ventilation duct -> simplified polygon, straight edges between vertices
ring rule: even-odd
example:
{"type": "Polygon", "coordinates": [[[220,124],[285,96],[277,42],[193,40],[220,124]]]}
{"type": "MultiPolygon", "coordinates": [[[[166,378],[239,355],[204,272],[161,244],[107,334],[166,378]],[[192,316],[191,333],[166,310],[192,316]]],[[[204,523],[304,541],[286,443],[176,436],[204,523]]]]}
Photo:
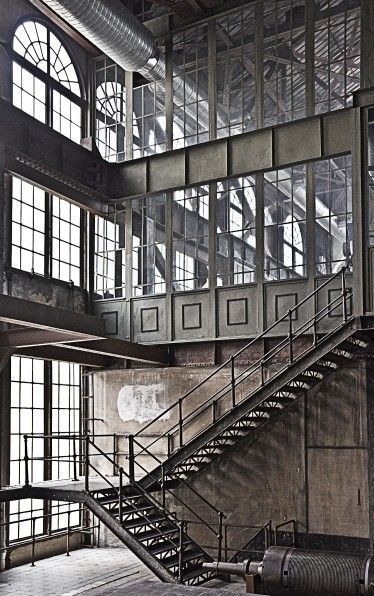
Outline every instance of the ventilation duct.
{"type": "Polygon", "coordinates": [[[165,59],[156,44],[152,34],[119,0],[43,0],[43,2],[105,54],[125,70],[139,72],[148,80],[152,81],[165,78],[165,59]]]}

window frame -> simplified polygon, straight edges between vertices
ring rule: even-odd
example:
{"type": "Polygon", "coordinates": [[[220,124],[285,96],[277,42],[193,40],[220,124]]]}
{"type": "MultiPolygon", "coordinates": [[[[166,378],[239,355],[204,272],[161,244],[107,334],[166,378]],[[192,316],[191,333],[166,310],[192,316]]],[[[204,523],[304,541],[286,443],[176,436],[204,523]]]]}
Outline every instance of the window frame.
{"type": "MultiPolygon", "coordinates": [[[[69,204],[73,204],[73,202],[47,191],[43,188],[33,182],[28,181],[18,174],[11,174],[10,177],[8,198],[9,202],[10,252],[8,265],[11,270],[24,272],[30,274],[53,280],[54,282],[83,290],[87,289],[87,282],[85,270],[85,262],[86,260],[85,251],[87,228],[86,223],[87,213],[80,207],[79,251],[80,255],[79,280],[79,285],[72,284],[72,280],[68,280],[53,276],[53,261],[62,262],[58,255],[54,256],[53,245],[54,240],[59,240],[58,236],[54,236],[53,225],[53,203],[54,197],[69,204]],[[44,273],[41,273],[19,267],[13,266],[13,249],[19,246],[13,244],[13,236],[12,229],[14,222],[13,215],[14,201],[19,199],[13,198],[13,179],[18,178],[22,182],[26,182],[44,193],[44,229],[42,233],[44,237],[43,255],[44,257],[44,273]]],[[[70,268],[76,268],[74,264],[70,263],[66,263],[70,268]]],[[[22,226],[22,222],[18,225],[22,226]]],[[[32,232],[35,230],[30,228],[32,232]]],[[[76,226],[67,222],[70,225],[76,226]]]]}
{"type": "Polygon", "coordinates": [[[34,77],[40,81],[45,85],[46,94],[45,113],[45,120],[44,124],[59,134],[61,134],[67,139],[79,144],[54,128],[53,123],[54,116],[53,101],[53,96],[55,91],[66,98],[71,102],[79,107],[81,111],[80,134],[81,140],[87,135],[86,122],[86,116],[88,109],[88,105],[85,86],[82,74],[79,66],[74,57],[68,42],[54,26],[50,22],[33,15],[18,20],[12,32],[8,50],[11,64],[10,77],[11,102],[14,107],[14,98],[13,65],[16,64],[27,71],[34,77]],[[47,31],[48,41],[48,48],[49,44],[50,33],[53,33],[66,51],[76,72],[80,91],[80,96],[78,96],[54,78],[50,73],[50,63],[48,58],[48,70],[45,72],[33,64],[20,54],[13,49],[13,44],[18,28],[28,22],[33,22],[38,23],[45,27],[47,31]]]}

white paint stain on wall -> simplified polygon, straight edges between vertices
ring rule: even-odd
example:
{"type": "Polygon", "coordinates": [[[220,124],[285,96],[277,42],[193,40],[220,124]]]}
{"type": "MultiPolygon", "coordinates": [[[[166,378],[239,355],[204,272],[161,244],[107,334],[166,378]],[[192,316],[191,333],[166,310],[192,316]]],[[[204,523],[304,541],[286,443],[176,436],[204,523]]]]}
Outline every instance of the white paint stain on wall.
{"type": "MultiPolygon", "coordinates": [[[[135,421],[141,424],[152,420],[163,412],[165,408],[159,405],[163,394],[163,384],[152,384],[148,385],[123,386],[119,392],[117,401],[119,417],[125,422],[135,421]]],[[[169,412],[161,419],[166,420],[170,418],[171,413],[169,412]]]]}

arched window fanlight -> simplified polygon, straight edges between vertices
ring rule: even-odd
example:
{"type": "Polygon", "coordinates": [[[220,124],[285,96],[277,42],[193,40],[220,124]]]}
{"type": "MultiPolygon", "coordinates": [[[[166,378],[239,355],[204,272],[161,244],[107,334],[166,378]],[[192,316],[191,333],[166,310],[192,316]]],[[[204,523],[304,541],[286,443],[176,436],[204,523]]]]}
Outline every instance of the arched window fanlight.
{"type": "Polygon", "coordinates": [[[41,121],[49,125],[62,134],[74,141],[79,143],[82,136],[82,108],[84,104],[82,97],[82,92],[76,68],[70,55],[58,37],[45,25],[39,21],[27,20],[17,27],[13,40],[14,59],[13,64],[13,101],[14,105],[41,121]],[[51,89],[51,105],[47,100],[47,89],[51,89]]]}

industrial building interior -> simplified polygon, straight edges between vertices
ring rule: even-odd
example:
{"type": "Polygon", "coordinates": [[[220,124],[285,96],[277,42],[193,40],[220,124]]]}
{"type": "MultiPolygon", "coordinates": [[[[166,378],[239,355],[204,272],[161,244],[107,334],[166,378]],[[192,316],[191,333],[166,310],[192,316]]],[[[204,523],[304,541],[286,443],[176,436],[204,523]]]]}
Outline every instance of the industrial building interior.
{"type": "Polygon", "coordinates": [[[143,595],[234,594],[350,596],[374,593],[374,0],[0,0],[0,424],[0,593],[4,596],[143,595]]]}

